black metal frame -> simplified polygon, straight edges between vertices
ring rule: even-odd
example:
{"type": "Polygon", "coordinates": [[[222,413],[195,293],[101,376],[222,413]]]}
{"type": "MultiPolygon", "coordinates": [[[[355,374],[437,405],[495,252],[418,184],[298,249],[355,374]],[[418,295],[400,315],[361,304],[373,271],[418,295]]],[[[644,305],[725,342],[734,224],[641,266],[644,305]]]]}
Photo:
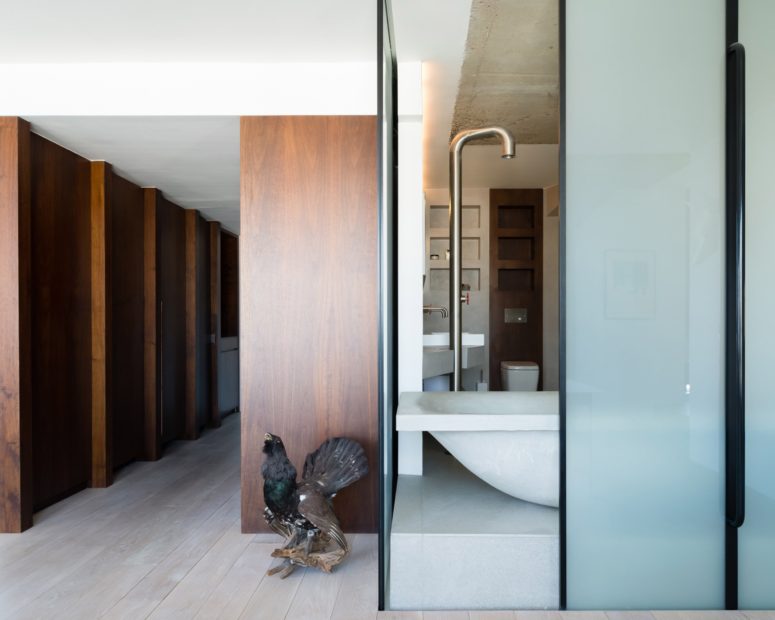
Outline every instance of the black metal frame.
{"type": "Polygon", "coordinates": [[[397,72],[395,52],[392,40],[391,0],[377,0],[377,183],[378,203],[377,207],[379,260],[378,287],[378,408],[379,504],[378,539],[378,610],[385,610],[386,595],[389,534],[392,506],[386,505],[385,498],[389,484],[391,496],[394,501],[397,478],[395,468],[389,470],[388,463],[397,463],[397,440],[394,419],[398,396],[397,387],[398,346],[397,331],[398,302],[397,235],[397,187],[398,171],[397,72]],[[386,180],[385,173],[383,126],[386,114],[390,114],[390,143],[388,151],[392,165],[386,180]],[[386,94],[383,87],[385,77],[383,63],[387,55],[391,64],[389,106],[385,109],[386,94]],[[390,203],[386,205],[383,200],[385,182],[391,182],[390,203]],[[386,434],[386,416],[390,418],[389,434],[386,434]],[[389,450],[392,460],[385,459],[389,450]],[[382,226],[386,220],[389,226],[382,226]]]}
{"type": "Polygon", "coordinates": [[[745,520],[745,435],[744,300],[745,162],[745,49],[738,41],[739,0],[726,0],[726,104],[725,133],[726,141],[725,262],[725,471],[726,497],[725,550],[725,605],[727,609],[738,609],[738,529],[745,520]]]}
{"type": "Polygon", "coordinates": [[[559,538],[560,554],[559,565],[560,569],[559,582],[560,587],[559,600],[559,607],[563,610],[567,608],[567,558],[566,529],[566,349],[566,191],[566,75],[565,71],[566,27],[566,0],[559,0],[559,49],[560,105],[559,170],[560,214],[559,229],[559,401],[559,435],[560,457],[559,506],[559,538]]]}

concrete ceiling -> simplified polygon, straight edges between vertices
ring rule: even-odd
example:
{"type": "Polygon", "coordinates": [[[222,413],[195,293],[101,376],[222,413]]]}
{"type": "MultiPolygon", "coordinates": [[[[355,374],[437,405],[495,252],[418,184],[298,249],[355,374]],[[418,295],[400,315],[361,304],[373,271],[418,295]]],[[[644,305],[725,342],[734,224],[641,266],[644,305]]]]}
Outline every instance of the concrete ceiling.
{"type": "Polygon", "coordinates": [[[511,130],[520,144],[557,144],[559,136],[559,59],[558,0],[473,0],[463,63],[451,131],[451,137],[463,129],[493,125],[503,126],[511,130]]]}
{"type": "Polygon", "coordinates": [[[393,0],[396,51],[399,63],[421,61],[423,89],[423,184],[425,188],[447,187],[448,181],[448,146],[452,132],[459,128],[503,124],[514,131],[519,145],[516,160],[501,160],[493,149],[477,145],[467,146],[464,157],[464,184],[469,187],[545,187],[558,183],[558,101],[559,81],[558,0],[393,0]]]}

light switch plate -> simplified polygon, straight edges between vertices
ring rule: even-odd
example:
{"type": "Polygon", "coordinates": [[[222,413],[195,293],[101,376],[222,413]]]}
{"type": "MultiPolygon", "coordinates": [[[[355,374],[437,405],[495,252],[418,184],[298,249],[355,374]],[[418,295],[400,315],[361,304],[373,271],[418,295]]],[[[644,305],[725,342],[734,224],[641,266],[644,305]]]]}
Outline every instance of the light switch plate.
{"type": "Polygon", "coordinates": [[[528,315],[527,308],[505,308],[504,313],[504,323],[527,323],[528,315]]]}

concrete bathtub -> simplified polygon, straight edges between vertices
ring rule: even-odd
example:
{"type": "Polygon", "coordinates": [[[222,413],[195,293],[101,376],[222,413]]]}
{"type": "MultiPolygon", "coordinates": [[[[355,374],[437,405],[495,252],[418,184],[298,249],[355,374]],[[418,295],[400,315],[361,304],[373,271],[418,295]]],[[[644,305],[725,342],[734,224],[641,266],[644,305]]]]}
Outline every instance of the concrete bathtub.
{"type": "Polygon", "coordinates": [[[488,484],[516,498],[552,507],[559,506],[559,392],[425,392],[405,393],[400,396],[395,427],[399,433],[399,474],[422,475],[422,431],[429,432],[466,468],[488,484]]]}

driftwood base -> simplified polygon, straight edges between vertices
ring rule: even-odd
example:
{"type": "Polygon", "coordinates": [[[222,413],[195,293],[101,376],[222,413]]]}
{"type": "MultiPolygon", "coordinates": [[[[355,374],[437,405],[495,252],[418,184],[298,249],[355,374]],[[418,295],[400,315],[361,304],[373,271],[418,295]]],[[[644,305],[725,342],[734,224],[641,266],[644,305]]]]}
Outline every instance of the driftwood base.
{"type": "Polygon", "coordinates": [[[270,555],[277,558],[285,558],[285,561],[280,565],[269,570],[267,574],[270,575],[280,573],[281,578],[285,578],[293,572],[297,566],[301,566],[320,569],[329,574],[335,566],[342,562],[347,553],[343,550],[339,549],[333,551],[305,553],[304,549],[296,548],[287,548],[277,549],[270,555]]]}
{"type": "Polygon", "coordinates": [[[328,573],[348,555],[349,549],[341,549],[327,550],[331,542],[330,537],[318,530],[311,531],[301,528],[292,527],[275,519],[273,514],[266,507],[264,516],[271,528],[286,539],[285,545],[281,548],[275,549],[271,555],[276,558],[285,558],[283,563],[267,571],[267,575],[273,575],[279,573],[282,579],[286,578],[299,566],[316,568],[328,573]]]}

